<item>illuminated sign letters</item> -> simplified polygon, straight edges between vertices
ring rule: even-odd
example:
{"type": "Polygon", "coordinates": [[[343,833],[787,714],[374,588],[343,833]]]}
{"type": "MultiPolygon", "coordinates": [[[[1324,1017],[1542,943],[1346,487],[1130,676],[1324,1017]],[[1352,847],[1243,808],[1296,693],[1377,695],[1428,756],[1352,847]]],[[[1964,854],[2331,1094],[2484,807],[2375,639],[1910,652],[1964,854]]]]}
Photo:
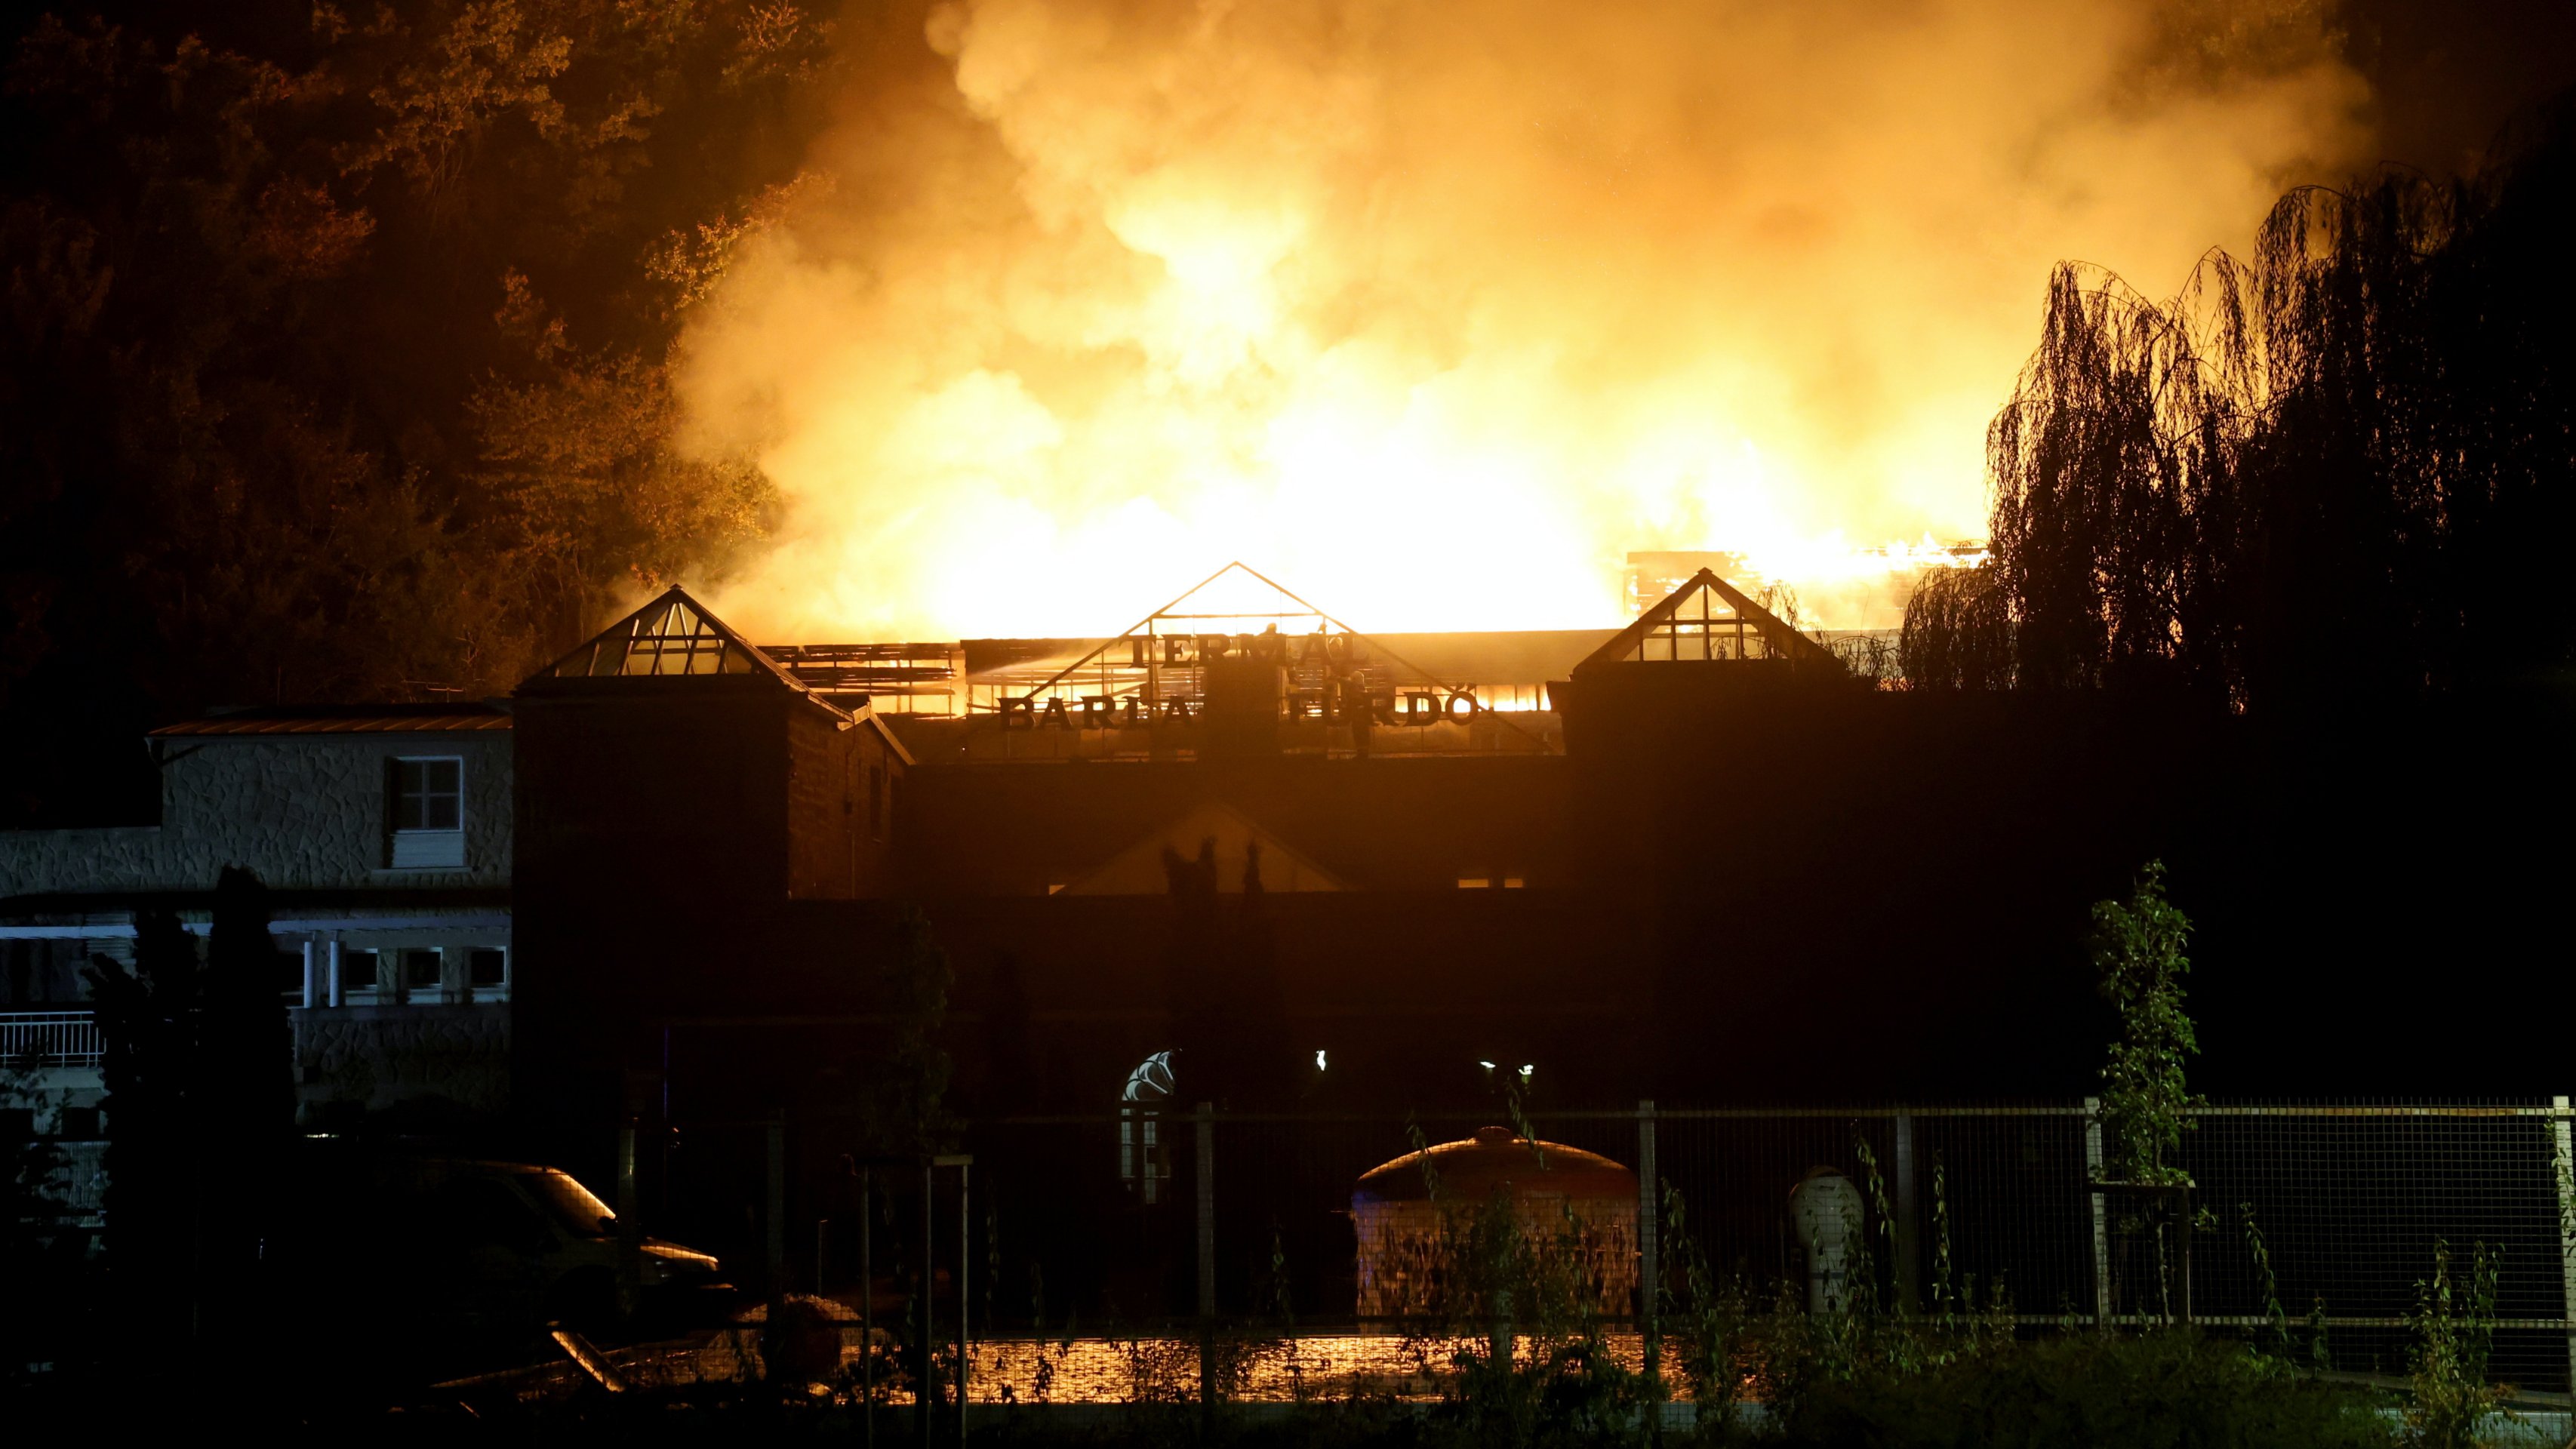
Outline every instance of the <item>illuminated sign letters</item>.
{"type": "MultiPolygon", "coordinates": [[[[994,707],[1002,728],[1015,730],[1058,729],[1088,733],[1190,723],[1204,708],[1204,702],[1172,697],[1153,704],[1137,696],[1085,695],[1070,701],[1060,695],[1041,702],[1004,696],[994,707]]],[[[1444,721],[1467,722],[1482,709],[1470,684],[1455,690],[1378,691],[1364,697],[1371,723],[1402,727],[1423,727],[1444,721]]],[[[1290,723],[1349,724],[1362,696],[1338,687],[1287,691],[1280,701],[1280,718],[1290,723]]]]}

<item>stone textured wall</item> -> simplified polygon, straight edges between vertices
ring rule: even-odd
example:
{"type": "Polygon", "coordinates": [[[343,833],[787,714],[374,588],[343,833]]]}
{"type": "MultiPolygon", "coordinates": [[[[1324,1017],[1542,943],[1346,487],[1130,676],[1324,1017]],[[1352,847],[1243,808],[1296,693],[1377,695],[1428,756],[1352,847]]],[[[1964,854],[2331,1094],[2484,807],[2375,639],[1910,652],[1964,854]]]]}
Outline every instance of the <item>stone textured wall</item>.
{"type": "Polygon", "coordinates": [[[170,741],[163,769],[161,826],[0,833],[0,895],[151,889],[209,889],[225,865],[245,865],[275,888],[432,887],[507,886],[511,875],[513,758],[509,731],[460,735],[382,734],[220,737],[170,741]],[[465,865],[460,869],[387,869],[387,761],[402,755],[454,755],[464,759],[465,865]]]}
{"type": "Polygon", "coordinates": [[[891,794],[901,765],[872,726],[837,728],[816,711],[797,709],[788,714],[786,799],[790,895],[802,899],[874,898],[886,894],[891,850],[891,794]],[[878,771],[878,820],[871,822],[869,771],[878,771]]]}
{"type": "Polygon", "coordinates": [[[865,773],[861,735],[873,733],[862,729],[838,729],[815,710],[792,710],[785,721],[787,732],[786,809],[789,895],[799,898],[849,898],[859,893],[857,848],[865,773]]]}
{"type": "Polygon", "coordinates": [[[300,1101],[309,1119],[336,1106],[379,1110],[407,1101],[442,1099],[476,1111],[498,1111],[506,1105],[509,1084],[510,1010],[506,1003],[325,1008],[294,1013],[300,1101]]]}

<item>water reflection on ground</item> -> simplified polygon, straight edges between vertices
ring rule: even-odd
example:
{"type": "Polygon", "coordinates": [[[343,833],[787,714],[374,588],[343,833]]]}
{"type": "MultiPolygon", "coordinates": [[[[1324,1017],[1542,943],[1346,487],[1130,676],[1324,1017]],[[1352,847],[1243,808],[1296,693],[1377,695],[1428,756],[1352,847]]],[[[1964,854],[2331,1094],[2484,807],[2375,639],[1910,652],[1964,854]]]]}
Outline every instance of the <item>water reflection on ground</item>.
{"type": "MultiPolygon", "coordinates": [[[[1285,1403],[1327,1401],[1365,1395],[1427,1400],[1439,1396],[1462,1342],[1384,1332],[1325,1332],[1285,1336],[1221,1335],[1208,1346],[1222,1396],[1232,1402],[1285,1403]]],[[[989,1404],[1185,1403],[1198,1398],[1202,1345],[1195,1335],[1139,1335],[1115,1337],[987,1339],[972,1345],[967,1383],[971,1401],[989,1404]]],[[[764,1376],[759,1325],[744,1324],[685,1339],[618,1350],[606,1356],[636,1386],[744,1382],[764,1376]]],[[[847,1322],[831,1327],[841,1340],[839,1384],[854,1387],[863,1372],[858,1326],[847,1322]]],[[[1605,1344],[1612,1357],[1633,1370],[1642,1365],[1642,1341],[1634,1333],[1606,1335],[1605,1344]]],[[[880,1402],[910,1403],[908,1387],[877,1383],[880,1402]]],[[[870,1374],[886,1372],[882,1333],[880,1355],[870,1374]]]]}
{"type": "MultiPolygon", "coordinates": [[[[1411,1398],[1436,1397],[1453,1368],[1459,1342],[1383,1333],[1331,1333],[1267,1339],[1219,1339],[1211,1351],[1223,1396],[1231,1401],[1285,1403],[1369,1394],[1411,1398]]],[[[975,1345],[968,1384],[974,1401],[1114,1403],[1193,1400],[1199,1392],[1200,1342],[1183,1336],[995,1342],[975,1345]]],[[[1636,1335],[1615,1335],[1606,1342],[1611,1355],[1632,1368],[1642,1365],[1642,1348],[1636,1335]]]]}

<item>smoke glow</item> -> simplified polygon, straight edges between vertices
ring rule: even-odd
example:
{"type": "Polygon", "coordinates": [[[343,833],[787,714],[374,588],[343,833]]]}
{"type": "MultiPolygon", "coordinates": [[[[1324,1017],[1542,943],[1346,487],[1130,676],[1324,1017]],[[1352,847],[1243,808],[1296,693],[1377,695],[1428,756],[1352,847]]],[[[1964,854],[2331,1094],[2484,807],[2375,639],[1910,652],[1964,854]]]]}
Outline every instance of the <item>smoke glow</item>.
{"type": "Polygon", "coordinates": [[[791,215],[747,244],[689,335],[684,392],[702,446],[754,451],[790,503],[777,545],[713,601],[763,637],[919,638],[1112,632],[1230,558],[1242,558],[1364,629],[1559,628],[1620,622],[1627,550],[1728,549],[1797,586],[1812,623],[1885,625],[1894,591],[1843,586],[1889,565],[1853,554],[1983,534],[1982,432],[2032,345],[2048,266],[2076,256],[2162,286],[2211,245],[2241,245],[2281,187],[2352,159],[2363,93],[2309,8],[2178,10],[2110,0],[1801,4],[1074,0],[960,0],[902,20],[844,22],[852,82],[791,215]]]}

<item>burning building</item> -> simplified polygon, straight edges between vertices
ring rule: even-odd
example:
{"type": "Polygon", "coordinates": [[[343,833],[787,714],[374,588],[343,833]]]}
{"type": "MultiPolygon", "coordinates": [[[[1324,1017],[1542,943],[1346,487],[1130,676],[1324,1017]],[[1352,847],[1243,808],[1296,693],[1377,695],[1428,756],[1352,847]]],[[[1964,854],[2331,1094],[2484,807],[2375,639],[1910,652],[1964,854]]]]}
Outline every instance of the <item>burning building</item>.
{"type": "MultiPolygon", "coordinates": [[[[1109,637],[757,646],[675,588],[527,680],[514,700],[445,709],[251,710],[161,731],[172,802],[155,832],[41,832],[8,837],[12,952],[76,961],[131,935],[135,910],[204,887],[217,853],[297,892],[280,989],[317,1045],[335,1013],[393,1013],[375,1032],[416,1029],[427,1007],[496,1009],[494,1042],[532,1028],[520,1076],[651,1077],[657,1103],[718,1021],[757,1011],[779,1022],[854,1004],[813,990],[817,954],[866,952],[904,902],[922,912],[975,998],[1018,995],[1034,1029],[1085,1020],[1080,1033],[1036,1032],[1035,1058],[979,1074],[1109,1082],[1174,1041],[1170,1024],[1193,978],[1225,979],[1236,946],[1171,939],[1172,860],[1198,861],[1215,895],[1263,897],[1260,949],[1281,962],[1292,1057],[1328,1050],[1344,1083],[1407,1081],[1423,1060],[1543,1055],[1572,1022],[1588,1022],[1554,1063],[1568,1091],[1618,1075],[1615,1023],[1646,1009],[1648,972],[1632,942],[1602,928],[1602,903],[1624,892],[1621,839],[1568,742],[1658,710],[1659,666],[1716,666],[1722,692],[1772,673],[1813,686],[1840,680],[1834,656],[1714,573],[1699,569],[1626,629],[1372,635],[1238,563],[1109,637]],[[345,838],[347,859],[325,870],[316,849],[345,838]],[[636,1043],[595,1027],[631,1015],[636,1043]]],[[[318,1044],[305,1067],[308,1108],[379,1107],[408,1092],[493,1104],[498,1083],[332,1065],[318,1044]]],[[[24,1008],[79,994],[72,973],[28,968],[13,975],[24,1008]]],[[[1211,1070],[1181,1052],[1182,1089],[1211,1070]]],[[[613,1116],[626,1089],[594,1092],[613,1116]]]]}
{"type": "MultiPolygon", "coordinates": [[[[1235,1110],[1499,1106],[1487,1061],[1533,1064],[1529,1106],[1630,1103],[1652,1092],[1755,1091],[1830,1036],[1858,1091],[1977,1037],[1940,1026],[1969,1016],[1990,1036],[2065,1001],[2008,973],[2040,958],[2026,900],[2100,894],[2068,874],[2143,857],[2084,813],[2082,729],[2023,734],[1989,704],[1869,689],[1830,648],[1703,567],[1620,630],[1376,634],[1237,566],[1111,636],[758,646],[681,589],[663,594],[529,679],[511,699],[455,708],[240,712],[164,732],[165,819],[155,829],[0,836],[0,939],[11,953],[12,1023],[58,1035],[86,1009],[65,963],[120,949],[146,912],[172,907],[203,930],[213,866],[246,863],[280,890],[273,924],[308,1126],[394,1109],[433,1121],[511,1120],[514,1140],[693,1222],[736,1222],[740,1203],[657,1198],[763,1169],[708,1167],[731,1125],[777,1123],[787,1182],[820,1182],[866,1130],[865,1105],[925,1012],[953,1069],[952,1110],[980,1119],[1094,1113],[1123,1135],[1099,1148],[1139,1207],[1161,1200],[1179,1117],[1207,1102],[1235,1110]],[[1974,822],[2009,816],[2030,838],[2008,871],[1974,822]],[[1963,812],[1950,782],[1966,777],[2003,792],[1963,812]],[[1925,820],[1949,832],[1941,854],[1916,851],[1925,820]],[[621,1130],[658,1147],[615,1152],[621,1130]]],[[[2168,720],[2098,721],[2180,739],[2168,720]]]]}

